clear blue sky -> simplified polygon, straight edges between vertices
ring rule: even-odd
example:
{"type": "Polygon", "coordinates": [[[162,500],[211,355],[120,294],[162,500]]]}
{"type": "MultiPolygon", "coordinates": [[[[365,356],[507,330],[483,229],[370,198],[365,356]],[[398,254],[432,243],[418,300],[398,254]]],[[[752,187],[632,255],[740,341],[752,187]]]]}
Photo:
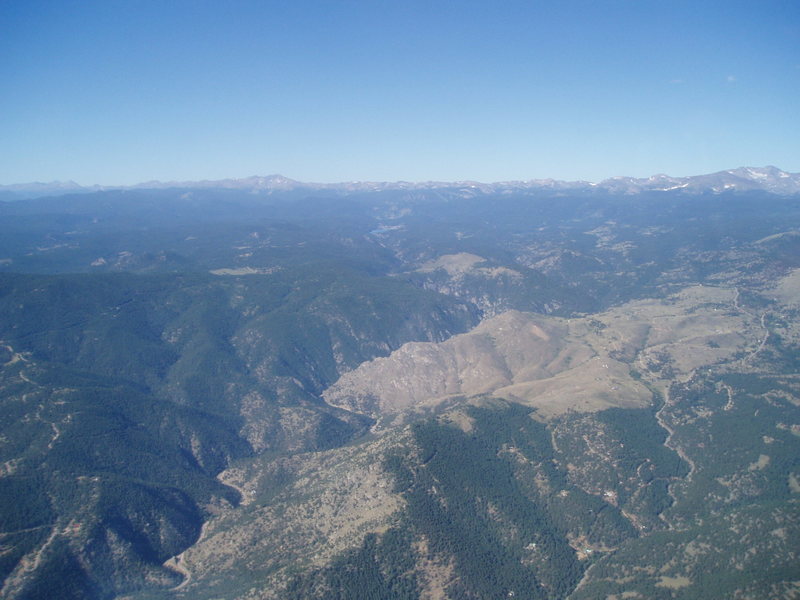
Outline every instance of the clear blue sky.
{"type": "Polygon", "coordinates": [[[71,179],[83,184],[130,184],[152,179],[171,180],[211,179],[278,173],[303,181],[472,179],[482,181],[542,178],[598,180],[615,175],[696,174],[741,166],[771,165],[800,172],[800,3],[796,1],[513,1],[363,1],[0,0],[0,184],[71,179]]]}

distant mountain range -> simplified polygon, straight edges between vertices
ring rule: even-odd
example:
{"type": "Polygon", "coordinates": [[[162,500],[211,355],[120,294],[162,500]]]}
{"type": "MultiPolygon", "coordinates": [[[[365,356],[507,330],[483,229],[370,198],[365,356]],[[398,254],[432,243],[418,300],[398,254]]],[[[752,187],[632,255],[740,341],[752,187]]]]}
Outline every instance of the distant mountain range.
{"type": "Polygon", "coordinates": [[[537,189],[573,191],[597,189],[615,193],[632,194],[648,191],[667,191],[682,190],[688,193],[715,193],[759,190],[780,195],[800,194],[800,173],[790,173],[773,166],[759,167],[741,167],[709,174],[684,177],[672,177],[661,173],[647,178],[614,177],[595,183],[584,181],[565,181],[549,179],[487,183],[472,181],[444,182],[373,182],[313,183],[296,181],[280,175],[258,176],[236,179],[170,182],[150,181],[130,186],[83,186],[73,181],[43,183],[39,182],[7,185],[0,185],[0,200],[15,200],[38,197],[119,189],[157,189],[180,188],[235,189],[263,193],[294,190],[325,190],[344,193],[394,190],[462,189],[474,193],[506,193],[537,189]]]}

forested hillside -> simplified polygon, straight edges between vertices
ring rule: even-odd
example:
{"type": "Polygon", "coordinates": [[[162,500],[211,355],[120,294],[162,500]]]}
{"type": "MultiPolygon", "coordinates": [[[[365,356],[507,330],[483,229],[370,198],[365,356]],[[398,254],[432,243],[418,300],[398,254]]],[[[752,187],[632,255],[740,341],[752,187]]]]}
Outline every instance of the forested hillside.
{"type": "Polygon", "coordinates": [[[800,199],[761,191],[691,194],[680,190],[615,193],[606,189],[503,189],[445,186],[428,189],[303,188],[263,191],[204,188],[117,190],[0,203],[0,596],[11,598],[623,598],[792,597],[799,579],[800,395],[797,370],[800,353],[800,199]]]}

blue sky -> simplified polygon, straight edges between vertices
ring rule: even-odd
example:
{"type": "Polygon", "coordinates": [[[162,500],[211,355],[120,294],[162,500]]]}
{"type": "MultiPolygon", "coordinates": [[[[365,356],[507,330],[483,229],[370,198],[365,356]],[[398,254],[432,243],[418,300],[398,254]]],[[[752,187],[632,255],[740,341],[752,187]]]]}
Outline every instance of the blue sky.
{"type": "Polygon", "coordinates": [[[800,2],[570,1],[289,1],[0,0],[0,184],[71,179],[83,184],[130,184],[148,180],[195,180],[279,173],[303,181],[392,180],[501,180],[543,178],[599,180],[615,175],[696,174],[741,166],[771,165],[800,172],[800,2]]]}

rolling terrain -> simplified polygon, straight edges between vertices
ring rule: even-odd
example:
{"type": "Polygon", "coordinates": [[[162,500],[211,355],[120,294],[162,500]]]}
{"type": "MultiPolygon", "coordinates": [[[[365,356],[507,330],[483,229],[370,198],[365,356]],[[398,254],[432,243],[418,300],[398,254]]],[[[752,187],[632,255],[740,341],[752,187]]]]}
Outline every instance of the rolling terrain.
{"type": "Polygon", "coordinates": [[[791,598],[797,594],[800,484],[800,198],[780,171],[750,169],[690,179],[611,180],[603,185],[481,184],[310,186],[284,180],[94,191],[0,203],[0,516],[0,596],[11,598],[528,598],[791,598]]]}
{"type": "MultiPolygon", "coordinates": [[[[246,506],[212,520],[198,543],[181,556],[182,565],[193,573],[186,597],[358,597],[342,578],[374,562],[373,580],[357,585],[374,586],[376,597],[481,597],[502,596],[595,598],[627,593],[627,597],[723,597],[738,592],[752,598],[793,593],[797,526],[796,457],[800,441],[781,418],[798,415],[796,374],[779,375],[770,363],[777,351],[762,343],[762,321],[737,303],[737,290],[702,286],[688,289],[660,301],[635,301],[592,316],[566,321],[534,314],[506,313],[442,343],[411,342],[346,374],[322,395],[332,404],[374,417],[373,436],[344,448],[276,460],[263,458],[224,473],[250,494],[246,506]],[[492,560],[525,569],[488,573],[492,560]],[[753,541],[738,557],[729,550],[741,544],[739,534],[753,541]],[[384,575],[395,563],[407,565],[397,579],[384,575]],[[714,442],[712,430],[718,435],[733,426],[737,434],[714,442]],[[481,582],[469,582],[464,572],[480,573],[481,582]],[[357,533],[366,540],[360,549],[352,541],[357,533]],[[220,574],[220,564],[230,565],[231,575],[220,574]],[[479,373],[473,382],[457,373],[479,373]],[[483,532],[471,542],[466,530],[483,532]],[[291,577],[300,564],[308,574],[291,577]],[[508,357],[521,361],[509,368],[508,357]]],[[[775,303],[771,314],[784,314],[791,307],[775,303]]]]}

